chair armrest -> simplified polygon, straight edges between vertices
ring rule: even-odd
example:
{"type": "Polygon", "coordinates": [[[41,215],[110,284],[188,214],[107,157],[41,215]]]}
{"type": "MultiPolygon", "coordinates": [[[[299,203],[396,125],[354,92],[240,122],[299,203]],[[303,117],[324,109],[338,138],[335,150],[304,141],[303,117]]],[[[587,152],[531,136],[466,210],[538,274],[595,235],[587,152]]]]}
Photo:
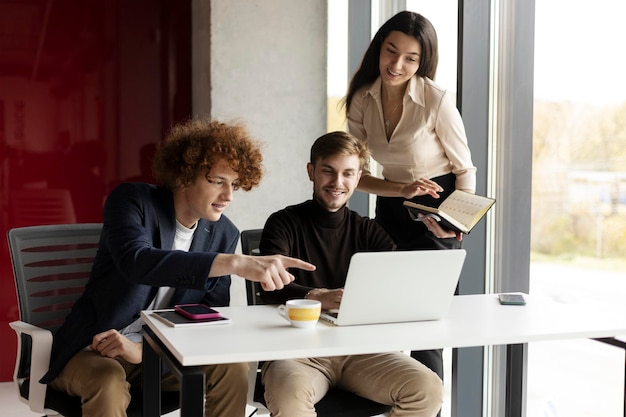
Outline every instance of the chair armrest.
{"type": "Polygon", "coordinates": [[[45,401],[47,385],[39,382],[49,368],[50,357],[52,345],[52,333],[48,330],[38,327],[22,321],[15,321],[8,324],[17,333],[18,343],[18,350],[14,374],[14,382],[19,386],[23,382],[24,378],[20,378],[18,374],[21,362],[22,346],[22,334],[30,335],[32,341],[31,346],[30,369],[29,394],[28,403],[31,410],[38,413],[45,413],[45,401]]]}

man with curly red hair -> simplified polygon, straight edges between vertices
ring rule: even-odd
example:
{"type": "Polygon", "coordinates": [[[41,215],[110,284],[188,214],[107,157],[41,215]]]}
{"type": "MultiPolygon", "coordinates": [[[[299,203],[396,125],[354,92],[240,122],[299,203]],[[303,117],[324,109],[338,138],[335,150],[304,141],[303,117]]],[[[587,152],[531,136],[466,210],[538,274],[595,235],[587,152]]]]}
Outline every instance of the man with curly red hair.
{"type": "MultiPolygon", "coordinates": [[[[197,120],[174,127],[155,155],[153,169],[159,186],[142,183],[124,183],[115,188],[107,198],[103,213],[103,228],[99,247],[87,286],[54,338],[50,369],[41,381],[54,388],[82,398],[82,416],[124,417],[130,400],[130,387],[141,385],[142,340],[140,312],[145,309],[169,308],[176,304],[203,303],[212,306],[229,305],[230,273],[260,283],[264,290],[280,289],[294,279],[286,269],[292,267],[314,270],[315,266],[297,259],[281,256],[253,257],[234,253],[239,237],[239,230],[223,213],[233,199],[234,191],[241,189],[248,191],[259,184],[263,174],[262,157],[259,145],[251,138],[242,124],[197,120]]],[[[205,416],[241,417],[245,414],[248,364],[205,365],[206,387],[205,416]]],[[[166,390],[179,390],[178,382],[172,374],[165,374],[161,385],[166,390]]]]}

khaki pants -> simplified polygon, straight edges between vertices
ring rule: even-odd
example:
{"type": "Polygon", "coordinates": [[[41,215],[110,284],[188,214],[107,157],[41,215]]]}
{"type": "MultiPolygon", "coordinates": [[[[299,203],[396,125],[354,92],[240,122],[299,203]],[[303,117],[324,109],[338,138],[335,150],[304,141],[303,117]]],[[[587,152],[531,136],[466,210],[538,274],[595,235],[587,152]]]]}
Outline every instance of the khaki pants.
{"type": "MultiPolygon", "coordinates": [[[[123,360],[104,357],[90,350],[83,350],[74,356],[66,365],[59,375],[50,384],[53,388],[81,398],[83,417],[125,417],[130,398],[129,390],[131,386],[141,386],[141,364],[137,365],[129,364],[123,360]]],[[[205,410],[204,417],[245,417],[247,394],[248,363],[238,364],[210,365],[204,367],[206,379],[205,410]]],[[[180,387],[178,380],[170,373],[163,375],[162,386],[163,391],[177,391],[180,387]]]]}
{"type": "Polygon", "coordinates": [[[388,417],[410,416],[415,417],[434,417],[441,407],[443,396],[443,385],[441,380],[435,373],[419,362],[401,352],[391,353],[285,360],[264,363],[262,371],[266,403],[273,417],[316,417],[314,406],[326,393],[332,387],[339,387],[380,403],[393,406],[388,417]]]}

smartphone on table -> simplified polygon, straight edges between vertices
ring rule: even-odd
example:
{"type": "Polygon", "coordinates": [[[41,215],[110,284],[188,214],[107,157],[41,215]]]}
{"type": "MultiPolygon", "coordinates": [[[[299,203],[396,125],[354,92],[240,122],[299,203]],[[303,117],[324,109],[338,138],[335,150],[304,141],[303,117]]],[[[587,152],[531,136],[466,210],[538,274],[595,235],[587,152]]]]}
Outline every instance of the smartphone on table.
{"type": "Polygon", "coordinates": [[[175,305],[174,310],[178,313],[190,319],[196,320],[203,319],[218,318],[222,316],[218,311],[211,308],[203,304],[182,304],[180,305],[175,305]]]}
{"type": "Polygon", "coordinates": [[[523,295],[522,294],[514,293],[502,293],[498,296],[500,304],[505,305],[525,305],[526,301],[523,295]]]}

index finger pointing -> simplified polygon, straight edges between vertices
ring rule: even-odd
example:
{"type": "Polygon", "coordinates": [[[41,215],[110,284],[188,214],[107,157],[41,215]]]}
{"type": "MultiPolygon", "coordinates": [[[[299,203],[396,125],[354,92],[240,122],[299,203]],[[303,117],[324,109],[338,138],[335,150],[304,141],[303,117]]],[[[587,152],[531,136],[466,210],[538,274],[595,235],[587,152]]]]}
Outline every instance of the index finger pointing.
{"type": "Polygon", "coordinates": [[[294,267],[297,268],[309,271],[314,271],[316,268],[316,266],[308,262],[295,258],[288,257],[284,257],[283,263],[286,268],[294,267]]]}

